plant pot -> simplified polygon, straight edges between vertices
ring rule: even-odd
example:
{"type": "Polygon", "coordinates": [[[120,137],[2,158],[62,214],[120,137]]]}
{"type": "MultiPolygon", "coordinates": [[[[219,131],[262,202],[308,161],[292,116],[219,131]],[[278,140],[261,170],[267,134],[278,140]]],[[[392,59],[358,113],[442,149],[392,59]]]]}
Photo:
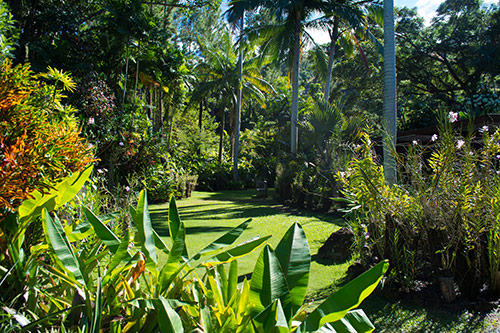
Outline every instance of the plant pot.
{"type": "Polygon", "coordinates": [[[445,302],[449,303],[455,301],[456,299],[456,295],[454,278],[452,277],[445,277],[441,276],[443,277],[439,277],[439,284],[441,293],[443,298],[445,302]]]}

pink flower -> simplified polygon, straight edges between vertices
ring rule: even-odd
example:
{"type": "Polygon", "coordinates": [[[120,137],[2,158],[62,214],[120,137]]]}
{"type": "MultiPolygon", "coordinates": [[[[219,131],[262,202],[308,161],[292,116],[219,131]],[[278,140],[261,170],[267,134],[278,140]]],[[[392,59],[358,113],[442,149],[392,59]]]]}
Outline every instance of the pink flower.
{"type": "Polygon", "coordinates": [[[458,113],[454,112],[449,112],[448,117],[450,122],[453,123],[457,121],[458,121],[458,117],[459,117],[458,113]]]}
{"type": "Polygon", "coordinates": [[[130,191],[130,187],[128,186],[125,187],[126,192],[129,192],[130,191]]]}
{"type": "Polygon", "coordinates": [[[90,124],[94,124],[95,123],[95,119],[92,117],[91,116],[88,120],[87,124],[90,125],[90,124]]]}

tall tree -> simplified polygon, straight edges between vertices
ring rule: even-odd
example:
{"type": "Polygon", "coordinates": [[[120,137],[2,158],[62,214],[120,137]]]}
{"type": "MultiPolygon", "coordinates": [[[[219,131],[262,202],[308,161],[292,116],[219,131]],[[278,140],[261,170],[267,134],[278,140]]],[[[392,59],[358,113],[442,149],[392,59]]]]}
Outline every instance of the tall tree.
{"type": "MultiPolygon", "coordinates": [[[[342,44],[352,49],[358,48],[361,55],[364,56],[363,50],[361,49],[358,37],[365,39],[369,37],[373,40],[375,40],[368,29],[367,14],[368,16],[368,8],[372,5],[371,1],[364,1],[360,2],[349,0],[328,0],[325,15],[317,20],[319,25],[328,31],[330,38],[330,43],[328,53],[328,64],[325,81],[324,100],[328,103],[331,86],[331,81],[333,68],[336,52],[337,45],[340,39],[342,44]]],[[[377,12],[372,8],[370,8],[372,13],[377,12]]]]}
{"type": "Polygon", "coordinates": [[[284,60],[288,63],[292,90],[291,113],[291,138],[290,149],[293,154],[297,153],[298,139],[298,118],[299,84],[299,71],[300,57],[304,27],[304,23],[309,19],[314,12],[322,12],[325,8],[325,2],[318,0],[289,0],[276,2],[271,0],[235,0],[230,3],[228,11],[229,22],[234,21],[238,19],[243,9],[250,11],[261,9],[265,9],[271,12],[275,22],[263,24],[257,27],[250,27],[254,34],[263,40],[262,50],[264,54],[269,54],[276,59],[284,60]]]}
{"type": "Polygon", "coordinates": [[[237,98],[236,112],[235,123],[235,135],[234,144],[233,167],[233,178],[236,182],[239,178],[238,171],[239,140],[240,129],[241,121],[242,90],[243,66],[243,38],[244,16],[244,12],[240,20],[240,36],[238,68],[238,75],[237,98]]]}
{"type": "Polygon", "coordinates": [[[202,46],[202,51],[206,58],[194,68],[199,80],[197,87],[192,91],[192,101],[198,101],[210,97],[217,96],[216,100],[219,104],[218,111],[223,113],[225,109],[229,109],[231,113],[230,121],[231,137],[233,141],[235,136],[234,115],[238,101],[238,86],[241,86],[242,100],[252,98],[264,107],[265,96],[264,93],[273,91],[272,86],[261,77],[257,59],[255,57],[242,61],[241,74],[241,81],[239,80],[240,72],[238,56],[233,47],[231,36],[227,30],[220,38],[225,42],[219,45],[217,50],[210,46],[202,46]]]}
{"type": "Polygon", "coordinates": [[[384,135],[383,142],[384,174],[386,181],[391,184],[395,184],[397,180],[395,157],[394,156],[397,134],[396,121],[397,117],[396,94],[396,72],[395,41],[394,16],[394,9],[393,0],[384,0],[384,106],[383,115],[384,135]]]}

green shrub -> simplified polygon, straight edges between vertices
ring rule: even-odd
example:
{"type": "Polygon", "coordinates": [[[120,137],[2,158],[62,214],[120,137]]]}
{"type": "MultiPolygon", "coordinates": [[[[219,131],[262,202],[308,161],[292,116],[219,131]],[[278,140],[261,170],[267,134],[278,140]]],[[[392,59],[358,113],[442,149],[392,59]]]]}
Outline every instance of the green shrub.
{"type": "MultiPolygon", "coordinates": [[[[464,138],[454,133],[448,121],[443,121],[439,135],[434,135],[435,142],[432,147],[425,147],[416,142],[408,150],[406,154],[397,156],[401,185],[390,186],[385,183],[382,167],[375,162],[372,144],[367,134],[356,158],[352,160],[347,171],[338,175],[344,186],[342,192],[349,203],[347,216],[357,233],[358,249],[368,246],[376,256],[389,259],[393,268],[391,272],[393,280],[410,289],[418,278],[432,281],[439,276],[451,275],[458,284],[462,294],[472,297],[477,295],[484,284],[494,289],[498,278],[500,246],[498,241],[500,220],[498,198],[500,181],[498,160],[500,156],[500,130],[483,127],[482,143],[471,134],[464,138]]],[[[457,114],[450,114],[452,122],[457,114]]]]}
{"type": "Polygon", "coordinates": [[[11,61],[7,60],[0,65],[0,170],[0,221],[10,212],[15,211],[16,207],[24,200],[31,197],[34,190],[46,191],[50,190],[54,181],[71,173],[82,170],[90,163],[94,161],[92,146],[79,136],[80,132],[77,121],[73,115],[76,110],[62,104],[62,90],[73,90],[74,84],[67,74],[50,68],[47,73],[36,75],[30,69],[29,65],[22,65],[12,66],[11,61]],[[56,81],[51,84],[45,81],[56,81]],[[61,89],[59,82],[63,84],[61,89]]]}

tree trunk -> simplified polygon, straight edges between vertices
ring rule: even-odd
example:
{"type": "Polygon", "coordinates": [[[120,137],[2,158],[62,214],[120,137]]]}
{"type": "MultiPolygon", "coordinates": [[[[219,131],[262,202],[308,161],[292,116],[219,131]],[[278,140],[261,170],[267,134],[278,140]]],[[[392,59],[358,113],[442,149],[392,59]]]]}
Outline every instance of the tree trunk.
{"type": "Polygon", "coordinates": [[[298,112],[299,78],[300,52],[300,18],[297,14],[294,30],[294,51],[293,56],[291,73],[292,93],[291,118],[291,154],[297,154],[298,138],[298,112]]]}
{"type": "Polygon", "coordinates": [[[136,66],[136,70],[135,81],[134,87],[133,104],[134,109],[136,104],[137,90],[138,83],[139,69],[139,61],[137,58],[136,66]]]}
{"type": "Polygon", "coordinates": [[[123,88],[124,89],[122,99],[122,107],[121,112],[124,113],[124,110],[126,98],[126,94],[128,77],[129,59],[129,49],[127,45],[127,55],[126,64],[124,81],[123,88]]]}
{"type": "Polygon", "coordinates": [[[232,159],[234,155],[234,149],[235,129],[235,111],[234,106],[236,102],[234,100],[230,107],[230,112],[229,117],[230,115],[229,123],[230,129],[230,150],[229,155],[230,159],[232,159]]]}
{"type": "Polygon", "coordinates": [[[223,155],[223,151],[224,135],[225,117],[224,107],[222,107],[221,110],[221,120],[220,131],[219,150],[219,163],[222,163],[223,155]]]}
{"type": "MultiPolygon", "coordinates": [[[[203,100],[201,100],[200,103],[199,107],[199,111],[198,124],[200,133],[202,132],[203,126],[202,128],[203,110],[203,100]]],[[[198,156],[201,156],[201,147],[199,147],[197,151],[198,156]]]]}
{"type": "MultiPolygon", "coordinates": [[[[241,115],[242,93],[242,83],[243,61],[243,49],[240,44],[240,49],[238,67],[239,75],[237,91],[237,98],[235,126],[234,152],[233,157],[233,178],[235,182],[239,179],[238,168],[239,144],[239,138],[241,122],[241,115]]],[[[243,37],[244,13],[243,13],[241,18],[240,27],[240,43],[242,43],[243,37]]]]}
{"type": "Polygon", "coordinates": [[[396,165],[394,154],[397,135],[396,121],[397,117],[396,94],[395,43],[394,16],[394,11],[393,0],[384,0],[384,108],[383,112],[384,138],[383,143],[384,173],[386,181],[390,184],[395,184],[397,180],[396,165]]]}
{"type": "Polygon", "coordinates": [[[329,51],[329,55],[327,73],[325,88],[324,97],[325,104],[329,104],[329,97],[331,86],[331,80],[336,50],[336,44],[338,37],[338,30],[339,18],[335,15],[333,30],[330,31],[331,42],[329,51]]]}

